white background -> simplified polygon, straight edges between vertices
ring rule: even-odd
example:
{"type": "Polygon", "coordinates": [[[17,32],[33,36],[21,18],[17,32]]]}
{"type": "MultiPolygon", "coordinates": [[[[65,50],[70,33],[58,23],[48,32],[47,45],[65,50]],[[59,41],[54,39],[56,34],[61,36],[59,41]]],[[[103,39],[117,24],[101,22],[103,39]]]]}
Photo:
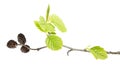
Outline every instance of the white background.
{"type": "Polygon", "coordinates": [[[25,34],[25,35],[27,39],[27,43],[25,43],[29,45],[33,48],[40,47],[45,45],[44,41],[46,37],[44,34],[37,29],[36,28],[33,21],[38,19],[40,15],[45,16],[47,5],[50,4],[51,8],[51,14],[54,13],[61,17],[65,24],[67,28],[67,32],[65,33],[61,33],[57,31],[58,35],[63,39],[65,45],[76,48],[84,48],[90,45],[90,46],[99,45],[103,47],[107,50],[118,51],[120,51],[120,1],[118,0],[0,0],[0,68],[52,68],[81,68],[81,67],[85,68],[89,67],[90,68],[103,68],[101,67],[109,68],[107,67],[114,68],[119,68],[120,66],[120,55],[109,55],[108,59],[104,60],[96,60],[92,55],[88,53],[78,52],[72,52],[71,51],[70,56],[65,55],[68,49],[64,48],[58,51],[52,51],[48,49],[44,49],[38,52],[36,51],[31,51],[27,54],[21,53],[20,48],[20,47],[15,48],[17,49],[10,49],[6,47],[6,44],[8,40],[12,39],[17,40],[17,34],[21,33],[25,34]]]}

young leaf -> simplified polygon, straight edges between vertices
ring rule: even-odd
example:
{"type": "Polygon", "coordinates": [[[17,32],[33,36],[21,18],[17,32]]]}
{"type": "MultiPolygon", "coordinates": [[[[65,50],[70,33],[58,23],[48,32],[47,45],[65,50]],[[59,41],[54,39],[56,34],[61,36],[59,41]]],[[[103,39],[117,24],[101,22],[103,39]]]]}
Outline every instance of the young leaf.
{"type": "Polygon", "coordinates": [[[39,19],[40,19],[40,23],[45,23],[45,20],[43,16],[40,16],[39,19]]]}
{"type": "Polygon", "coordinates": [[[40,25],[39,21],[34,21],[35,26],[40,30],[40,31],[45,32],[40,25]]]}
{"type": "Polygon", "coordinates": [[[102,59],[103,60],[107,58],[107,53],[106,52],[102,47],[98,46],[93,46],[95,47],[90,48],[90,51],[96,59],[102,59]]]}
{"type": "Polygon", "coordinates": [[[45,31],[43,32],[54,32],[55,30],[54,26],[50,23],[40,23],[41,28],[45,31]]]}
{"type": "Polygon", "coordinates": [[[53,24],[62,32],[66,32],[67,30],[63,22],[57,15],[54,14],[50,16],[50,19],[53,24]]]}
{"type": "Polygon", "coordinates": [[[63,43],[61,38],[55,35],[50,35],[48,36],[47,36],[46,40],[46,44],[49,49],[54,50],[58,50],[62,48],[63,43]]]}
{"type": "Polygon", "coordinates": [[[50,11],[50,5],[48,5],[46,13],[46,21],[48,21],[48,19],[50,11]]]}
{"type": "Polygon", "coordinates": [[[50,23],[45,23],[45,21],[44,17],[40,16],[40,21],[34,21],[35,24],[38,29],[43,32],[54,32],[55,30],[54,26],[50,23]]]}

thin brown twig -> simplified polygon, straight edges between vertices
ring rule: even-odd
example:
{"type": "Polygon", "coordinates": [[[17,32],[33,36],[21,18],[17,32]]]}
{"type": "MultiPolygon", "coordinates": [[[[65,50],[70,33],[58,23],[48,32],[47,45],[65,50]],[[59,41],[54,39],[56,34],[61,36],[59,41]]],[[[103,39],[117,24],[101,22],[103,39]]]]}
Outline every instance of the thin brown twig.
{"type": "Polygon", "coordinates": [[[23,44],[19,44],[17,45],[24,46],[29,49],[32,50],[37,50],[38,51],[47,47],[48,46],[45,46],[37,48],[32,48],[28,47],[23,44]]]}
{"type": "Polygon", "coordinates": [[[113,52],[111,51],[106,51],[108,55],[109,54],[116,54],[120,55],[120,51],[113,52]]]}
{"type": "Polygon", "coordinates": [[[78,49],[74,48],[64,45],[62,46],[69,49],[67,52],[68,57],[70,55],[68,54],[72,51],[77,51],[86,52],[90,52],[88,50],[84,49],[78,49]]]}
{"type": "MultiPolygon", "coordinates": [[[[68,54],[72,51],[76,51],[87,52],[89,53],[90,52],[86,49],[78,49],[70,47],[68,46],[64,45],[62,46],[69,49],[67,52],[68,57],[70,55],[68,54]]],[[[120,55],[120,51],[113,52],[111,51],[106,51],[107,54],[116,54],[120,55]]]]}
{"type": "Polygon", "coordinates": [[[37,50],[38,51],[47,47],[48,46],[42,46],[44,47],[34,48],[30,48],[30,50],[37,50]]]}
{"type": "MultiPolygon", "coordinates": [[[[78,49],[74,48],[64,45],[63,46],[63,47],[69,49],[67,52],[68,57],[69,55],[69,53],[73,51],[77,51],[86,52],[90,53],[88,52],[91,52],[86,49],[78,49]]],[[[37,50],[38,51],[42,49],[47,48],[47,46],[45,46],[37,48],[30,48],[24,45],[21,46],[24,46],[29,49],[32,50],[37,50]]],[[[120,55],[120,51],[112,52],[114,51],[106,51],[107,54],[116,54],[120,55]]],[[[19,44],[17,45],[22,45],[20,44],[19,44]]]]}

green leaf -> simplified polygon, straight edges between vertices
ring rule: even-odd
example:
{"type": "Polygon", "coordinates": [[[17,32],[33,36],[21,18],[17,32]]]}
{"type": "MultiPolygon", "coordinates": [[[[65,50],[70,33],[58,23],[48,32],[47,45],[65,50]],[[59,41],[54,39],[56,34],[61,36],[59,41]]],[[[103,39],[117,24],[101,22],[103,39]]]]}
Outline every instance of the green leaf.
{"type": "Polygon", "coordinates": [[[45,33],[46,32],[54,32],[55,30],[53,25],[49,23],[40,23],[41,26],[45,33]]]}
{"type": "Polygon", "coordinates": [[[35,24],[38,29],[43,32],[54,32],[55,30],[54,26],[50,23],[42,23],[38,21],[34,21],[35,24]]]}
{"type": "Polygon", "coordinates": [[[39,17],[40,21],[38,22],[42,23],[45,23],[45,20],[43,16],[41,16],[39,17]]]}
{"type": "Polygon", "coordinates": [[[55,27],[50,23],[46,23],[44,17],[42,16],[41,15],[39,19],[41,20],[37,21],[34,21],[35,24],[38,29],[43,32],[54,32],[55,31],[55,27]]]}
{"type": "Polygon", "coordinates": [[[102,59],[103,60],[107,58],[108,57],[106,52],[102,47],[98,46],[93,46],[95,47],[90,48],[90,51],[96,59],[102,59]]]}
{"type": "Polygon", "coordinates": [[[48,36],[47,36],[46,40],[46,44],[49,49],[54,50],[58,50],[62,48],[63,43],[61,38],[55,35],[50,35],[48,36]]]}
{"type": "Polygon", "coordinates": [[[40,25],[39,21],[34,21],[35,26],[41,31],[44,32],[44,31],[40,25]]]}
{"type": "Polygon", "coordinates": [[[48,21],[48,19],[50,11],[50,5],[48,5],[46,13],[46,21],[48,21]]]}
{"type": "Polygon", "coordinates": [[[54,14],[50,16],[50,19],[53,24],[62,32],[66,32],[67,30],[63,22],[57,15],[54,14]]]}

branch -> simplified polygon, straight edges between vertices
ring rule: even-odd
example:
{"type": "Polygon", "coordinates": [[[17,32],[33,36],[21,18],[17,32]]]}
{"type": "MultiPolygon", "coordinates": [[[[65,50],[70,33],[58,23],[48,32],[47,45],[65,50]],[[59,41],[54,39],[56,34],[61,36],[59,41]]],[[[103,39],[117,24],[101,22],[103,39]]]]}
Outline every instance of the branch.
{"type": "Polygon", "coordinates": [[[48,46],[42,46],[44,47],[34,48],[28,48],[31,50],[37,50],[38,51],[47,47],[48,46]]]}
{"type": "Polygon", "coordinates": [[[120,55],[120,51],[113,52],[111,51],[106,51],[108,55],[109,54],[116,54],[120,55]]]}
{"type": "MultiPolygon", "coordinates": [[[[73,51],[77,51],[86,52],[90,53],[88,52],[91,52],[86,49],[78,49],[74,48],[64,45],[63,46],[63,47],[69,49],[67,52],[68,57],[69,55],[69,53],[73,51]]],[[[45,46],[37,48],[30,48],[24,45],[21,46],[24,46],[29,49],[32,50],[37,50],[38,51],[42,49],[47,48],[47,46],[45,46]]],[[[114,51],[106,51],[107,54],[116,54],[120,55],[120,51],[112,52],[114,51]]],[[[20,44],[19,44],[17,45],[22,45],[20,44]]]]}
{"type": "MultiPolygon", "coordinates": [[[[68,57],[70,55],[68,54],[72,51],[76,51],[87,52],[89,53],[89,51],[85,49],[78,49],[74,48],[64,45],[62,46],[69,49],[67,52],[68,57]]],[[[108,55],[109,54],[116,54],[120,55],[120,51],[113,52],[111,51],[106,51],[108,55]]]]}
{"type": "Polygon", "coordinates": [[[68,57],[70,55],[68,54],[72,51],[77,51],[86,52],[90,52],[85,49],[78,49],[74,48],[64,45],[62,46],[69,49],[67,52],[68,57]]]}
{"type": "Polygon", "coordinates": [[[26,46],[22,44],[19,44],[17,45],[24,46],[30,50],[37,50],[38,51],[42,49],[47,48],[47,46],[45,46],[37,48],[31,48],[26,46]]]}

